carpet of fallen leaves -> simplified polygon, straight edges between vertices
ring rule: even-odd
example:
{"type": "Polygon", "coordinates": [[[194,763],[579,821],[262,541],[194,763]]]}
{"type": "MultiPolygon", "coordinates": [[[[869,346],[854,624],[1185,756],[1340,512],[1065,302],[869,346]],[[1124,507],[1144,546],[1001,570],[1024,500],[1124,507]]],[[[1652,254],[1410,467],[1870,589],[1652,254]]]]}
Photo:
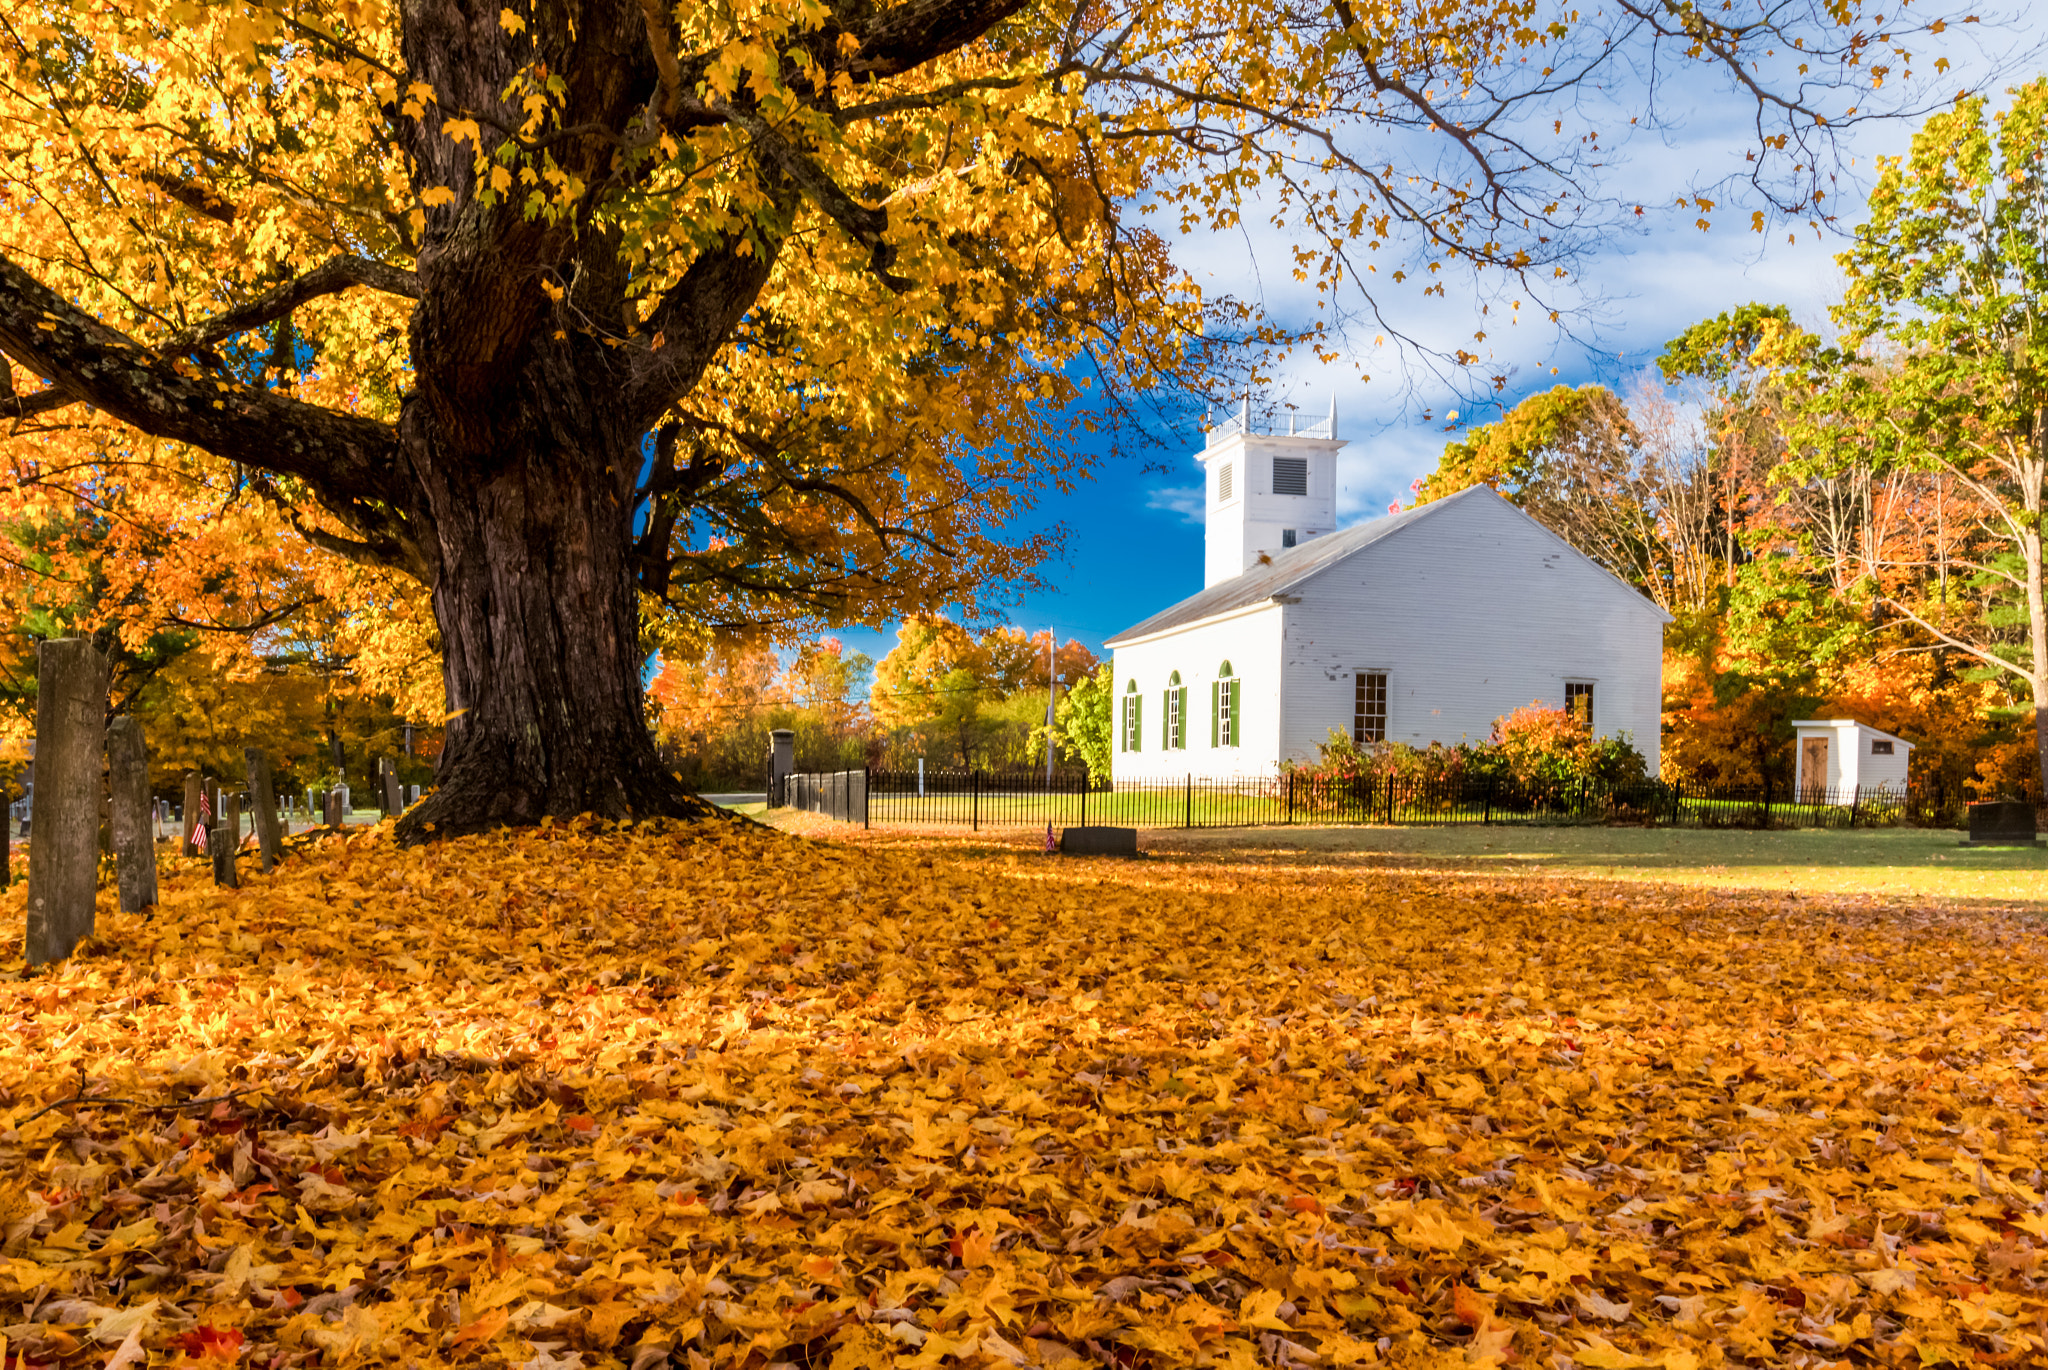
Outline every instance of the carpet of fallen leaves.
{"type": "Polygon", "coordinates": [[[1401,1365],[1629,1366],[2043,1364],[2047,1311],[2037,1056],[2043,1056],[2042,940],[2030,922],[1810,900],[1479,876],[838,847],[724,826],[529,832],[398,852],[383,831],[334,840],[229,894],[179,866],[153,919],[105,912],[88,953],[46,973],[20,972],[21,890],[5,895],[0,982],[0,1363],[428,1366],[1401,1365]]]}

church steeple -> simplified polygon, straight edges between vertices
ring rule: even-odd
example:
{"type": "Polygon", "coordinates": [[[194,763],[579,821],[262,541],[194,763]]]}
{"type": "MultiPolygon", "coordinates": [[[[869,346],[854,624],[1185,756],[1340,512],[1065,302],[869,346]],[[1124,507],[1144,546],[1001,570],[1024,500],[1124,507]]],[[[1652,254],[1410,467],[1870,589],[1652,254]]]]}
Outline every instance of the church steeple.
{"type": "Polygon", "coordinates": [[[1335,456],[1345,443],[1338,439],[1334,397],[1326,419],[1304,427],[1290,414],[1286,431],[1261,432],[1253,422],[1247,399],[1236,414],[1211,427],[1198,461],[1204,467],[1206,526],[1205,587],[1238,576],[1265,557],[1274,557],[1313,538],[1334,531],[1336,523],[1335,456]]]}

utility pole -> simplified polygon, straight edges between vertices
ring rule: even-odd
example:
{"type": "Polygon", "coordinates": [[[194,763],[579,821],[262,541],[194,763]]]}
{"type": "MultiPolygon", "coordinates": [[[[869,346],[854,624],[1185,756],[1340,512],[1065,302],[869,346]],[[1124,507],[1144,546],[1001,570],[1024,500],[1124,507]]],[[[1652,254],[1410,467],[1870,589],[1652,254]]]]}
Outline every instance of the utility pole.
{"type": "Polygon", "coordinates": [[[1058,678],[1056,671],[1056,628],[1048,627],[1048,674],[1049,690],[1046,723],[1047,734],[1046,741],[1047,754],[1046,759],[1047,786],[1049,792],[1053,784],[1055,748],[1054,734],[1055,712],[1058,678]]]}

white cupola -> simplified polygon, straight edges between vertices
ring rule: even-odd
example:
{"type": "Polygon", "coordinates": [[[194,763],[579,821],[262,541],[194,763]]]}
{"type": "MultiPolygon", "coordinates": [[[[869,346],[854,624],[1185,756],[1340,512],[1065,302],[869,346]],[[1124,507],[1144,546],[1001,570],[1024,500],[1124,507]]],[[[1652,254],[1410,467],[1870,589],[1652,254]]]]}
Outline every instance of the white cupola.
{"type": "Polygon", "coordinates": [[[1257,563],[1336,529],[1336,453],[1346,444],[1338,439],[1334,397],[1326,420],[1302,426],[1290,415],[1285,432],[1255,432],[1247,400],[1236,414],[1209,429],[1205,448],[1197,457],[1205,472],[1205,588],[1238,576],[1257,563]]]}

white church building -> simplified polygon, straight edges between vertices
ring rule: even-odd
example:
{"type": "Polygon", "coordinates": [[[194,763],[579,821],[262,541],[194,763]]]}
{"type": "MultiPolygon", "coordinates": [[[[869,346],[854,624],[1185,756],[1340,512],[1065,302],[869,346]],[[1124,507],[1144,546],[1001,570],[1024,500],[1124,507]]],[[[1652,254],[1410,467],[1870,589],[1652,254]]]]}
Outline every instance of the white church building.
{"type": "Polygon", "coordinates": [[[1242,414],[1212,429],[1199,457],[1206,485],[1206,588],[1109,639],[1117,693],[1114,779],[1271,775],[1285,761],[1312,761],[1335,728],[1359,742],[1452,743],[1489,737],[1497,717],[1533,703],[1586,711],[1598,735],[1627,734],[1656,774],[1659,762],[1662,632],[1668,613],[1485,486],[1337,531],[1336,422],[1330,419],[1299,432],[1259,434],[1242,414]]]}

